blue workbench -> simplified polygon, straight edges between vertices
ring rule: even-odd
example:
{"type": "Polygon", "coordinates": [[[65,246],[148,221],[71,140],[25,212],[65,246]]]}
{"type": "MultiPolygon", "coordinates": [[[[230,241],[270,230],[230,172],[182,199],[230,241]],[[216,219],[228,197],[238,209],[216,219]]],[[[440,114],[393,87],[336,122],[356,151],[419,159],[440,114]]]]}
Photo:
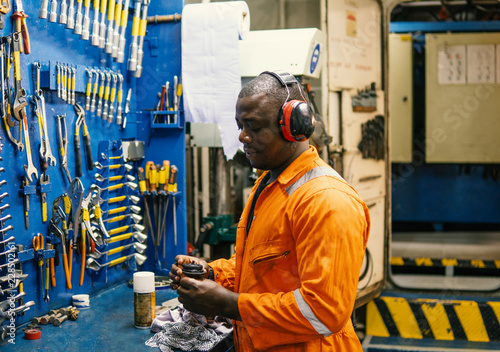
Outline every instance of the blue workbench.
{"type": "MultiPolygon", "coordinates": [[[[32,351],[105,351],[109,352],[140,351],[158,351],[159,349],[146,347],[145,342],[154,335],[149,329],[141,330],[134,327],[133,289],[126,283],[125,282],[90,296],[90,309],[80,310],[77,321],[65,321],[58,328],[50,324],[43,326],[41,339],[37,340],[25,340],[23,331],[18,329],[14,343],[0,346],[1,352],[17,351],[15,352],[32,351]]],[[[156,304],[161,306],[161,303],[177,297],[176,293],[169,288],[156,290],[156,304]]],[[[222,351],[227,351],[229,347],[217,350],[222,351]]],[[[223,343],[227,346],[227,341],[222,341],[217,347],[223,343]]],[[[65,306],[71,305],[69,301],[65,306]]]]}

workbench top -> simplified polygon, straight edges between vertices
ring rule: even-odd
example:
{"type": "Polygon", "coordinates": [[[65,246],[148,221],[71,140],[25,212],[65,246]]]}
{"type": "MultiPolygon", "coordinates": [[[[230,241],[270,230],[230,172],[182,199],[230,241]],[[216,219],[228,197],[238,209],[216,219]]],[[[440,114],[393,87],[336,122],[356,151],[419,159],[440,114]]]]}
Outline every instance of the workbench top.
{"type": "MultiPolygon", "coordinates": [[[[90,297],[90,309],[80,310],[77,321],[65,321],[59,328],[50,324],[43,326],[41,338],[37,340],[24,340],[24,332],[19,329],[14,340],[15,344],[0,345],[1,352],[44,351],[105,351],[109,352],[140,351],[159,351],[159,349],[150,348],[145,345],[145,341],[153,336],[149,329],[140,330],[134,327],[134,311],[133,290],[126,282],[90,297]]],[[[156,302],[157,306],[164,302],[177,297],[176,293],[169,288],[156,291],[156,302]]],[[[227,347],[221,350],[226,351],[227,347]]],[[[69,301],[66,306],[70,305],[69,301]]]]}

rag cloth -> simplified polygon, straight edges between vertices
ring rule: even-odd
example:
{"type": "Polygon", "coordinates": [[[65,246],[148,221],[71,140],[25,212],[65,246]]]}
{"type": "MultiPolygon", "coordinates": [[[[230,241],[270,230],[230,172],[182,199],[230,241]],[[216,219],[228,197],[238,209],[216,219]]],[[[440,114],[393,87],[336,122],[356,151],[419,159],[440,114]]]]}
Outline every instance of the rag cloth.
{"type": "Polygon", "coordinates": [[[180,349],[184,351],[209,351],[219,342],[232,332],[232,320],[218,316],[208,319],[205,316],[193,313],[184,308],[182,304],[175,309],[167,311],[155,318],[151,326],[151,331],[156,334],[145,342],[148,347],[157,347],[163,352],[174,352],[174,349],[180,349]]]}

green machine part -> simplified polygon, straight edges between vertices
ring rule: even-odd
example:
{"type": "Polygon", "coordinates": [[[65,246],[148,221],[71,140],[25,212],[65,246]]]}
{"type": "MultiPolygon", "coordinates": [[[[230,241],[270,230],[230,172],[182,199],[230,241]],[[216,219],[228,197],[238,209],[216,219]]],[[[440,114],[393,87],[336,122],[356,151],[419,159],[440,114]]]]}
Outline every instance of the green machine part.
{"type": "Polygon", "coordinates": [[[211,245],[219,244],[221,242],[236,242],[236,234],[237,226],[234,222],[234,214],[221,214],[223,215],[212,216],[208,216],[202,219],[204,227],[209,231],[204,242],[211,245]]]}

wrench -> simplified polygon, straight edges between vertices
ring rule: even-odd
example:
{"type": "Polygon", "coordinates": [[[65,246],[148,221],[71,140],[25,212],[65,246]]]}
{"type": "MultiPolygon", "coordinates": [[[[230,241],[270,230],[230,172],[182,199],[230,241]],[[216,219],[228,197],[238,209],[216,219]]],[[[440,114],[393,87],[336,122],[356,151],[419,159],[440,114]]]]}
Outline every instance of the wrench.
{"type": "Polygon", "coordinates": [[[116,73],[112,72],[113,82],[112,89],[111,87],[110,100],[108,116],[108,122],[111,123],[113,122],[114,108],[114,104],[116,93],[116,88],[118,79],[118,75],[116,73]]]}
{"type": "Polygon", "coordinates": [[[39,155],[41,160],[45,160],[46,146],[46,144],[43,135],[43,130],[44,128],[40,110],[39,101],[37,100],[35,95],[30,96],[30,100],[34,105],[34,112],[37,118],[38,122],[39,130],[40,144],[39,155]]]}
{"type": "Polygon", "coordinates": [[[90,111],[93,112],[95,111],[96,105],[96,96],[98,91],[100,75],[100,72],[101,71],[92,69],[91,71],[93,72],[96,77],[96,79],[93,86],[92,97],[90,108],[90,111]]]}
{"type": "Polygon", "coordinates": [[[26,148],[27,155],[28,167],[26,170],[26,175],[29,181],[33,183],[32,175],[35,175],[36,180],[38,177],[38,172],[36,168],[33,163],[32,158],[30,143],[28,126],[25,107],[24,109],[23,107],[21,111],[23,122],[23,128],[25,140],[26,148]]]}
{"type": "Polygon", "coordinates": [[[43,120],[43,125],[44,137],[46,145],[45,161],[47,162],[49,166],[56,166],[57,162],[51,151],[51,148],[48,133],[47,123],[45,109],[45,100],[41,89],[40,92],[40,97],[39,97],[41,104],[41,113],[43,120]]]}

